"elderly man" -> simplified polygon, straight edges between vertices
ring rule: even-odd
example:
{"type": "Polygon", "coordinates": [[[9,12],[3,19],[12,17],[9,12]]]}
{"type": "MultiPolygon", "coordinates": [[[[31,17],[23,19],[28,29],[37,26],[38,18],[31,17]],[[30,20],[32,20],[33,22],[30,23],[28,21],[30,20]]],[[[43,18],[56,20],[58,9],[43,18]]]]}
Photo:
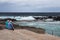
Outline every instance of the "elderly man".
{"type": "Polygon", "coordinates": [[[14,28],[11,20],[10,22],[9,20],[8,25],[8,29],[10,30],[14,30],[14,28]]]}

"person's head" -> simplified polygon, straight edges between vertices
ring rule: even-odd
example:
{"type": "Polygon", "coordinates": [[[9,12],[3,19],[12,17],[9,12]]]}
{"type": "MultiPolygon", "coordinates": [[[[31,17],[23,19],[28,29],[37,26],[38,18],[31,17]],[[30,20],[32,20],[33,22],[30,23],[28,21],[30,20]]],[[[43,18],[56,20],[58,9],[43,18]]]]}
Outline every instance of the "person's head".
{"type": "Polygon", "coordinates": [[[9,22],[13,23],[12,22],[11,19],[9,22]]]}
{"type": "Polygon", "coordinates": [[[9,20],[6,21],[9,22],[9,20]]]}

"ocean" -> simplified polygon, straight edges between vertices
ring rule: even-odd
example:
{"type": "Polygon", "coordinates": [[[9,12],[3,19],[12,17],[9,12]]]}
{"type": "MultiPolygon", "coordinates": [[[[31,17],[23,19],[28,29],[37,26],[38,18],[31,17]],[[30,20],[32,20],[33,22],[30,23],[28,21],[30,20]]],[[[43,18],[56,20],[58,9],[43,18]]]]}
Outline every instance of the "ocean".
{"type": "Polygon", "coordinates": [[[60,16],[60,12],[0,12],[0,16],[60,16]]]}
{"type": "Polygon", "coordinates": [[[39,22],[41,21],[36,22],[32,21],[34,22],[15,22],[15,23],[20,25],[21,26],[27,26],[32,27],[41,28],[45,29],[45,33],[51,34],[52,35],[59,36],[60,38],[60,21],[50,22],[39,22]]]}

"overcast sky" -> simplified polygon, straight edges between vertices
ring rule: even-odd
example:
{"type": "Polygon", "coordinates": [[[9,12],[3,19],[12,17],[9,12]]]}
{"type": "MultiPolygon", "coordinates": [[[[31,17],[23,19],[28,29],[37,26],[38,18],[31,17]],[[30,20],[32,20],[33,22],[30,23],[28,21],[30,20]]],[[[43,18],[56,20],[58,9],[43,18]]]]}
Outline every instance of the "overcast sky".
{"type": "Polygon", "coordinates": [[[0,0],[0,12],[60,12],[60,0],[0,0]]]}

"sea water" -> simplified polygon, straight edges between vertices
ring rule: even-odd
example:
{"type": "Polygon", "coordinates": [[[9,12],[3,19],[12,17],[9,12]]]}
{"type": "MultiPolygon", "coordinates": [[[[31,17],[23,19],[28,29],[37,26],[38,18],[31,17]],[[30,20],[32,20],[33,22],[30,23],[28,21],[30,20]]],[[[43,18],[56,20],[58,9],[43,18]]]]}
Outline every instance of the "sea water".
{"type": "Polygon", "coordinates": [[[36,22],[32,21],[34,22],[16,22],[16,24],[19,24],[21,26],[27,26],[32,27],[41,28],[45,29],[45,33],[52,34],[50,35],[60,36],[60,21],[50,22],[42,22],[38,21],[36,22]]]}

